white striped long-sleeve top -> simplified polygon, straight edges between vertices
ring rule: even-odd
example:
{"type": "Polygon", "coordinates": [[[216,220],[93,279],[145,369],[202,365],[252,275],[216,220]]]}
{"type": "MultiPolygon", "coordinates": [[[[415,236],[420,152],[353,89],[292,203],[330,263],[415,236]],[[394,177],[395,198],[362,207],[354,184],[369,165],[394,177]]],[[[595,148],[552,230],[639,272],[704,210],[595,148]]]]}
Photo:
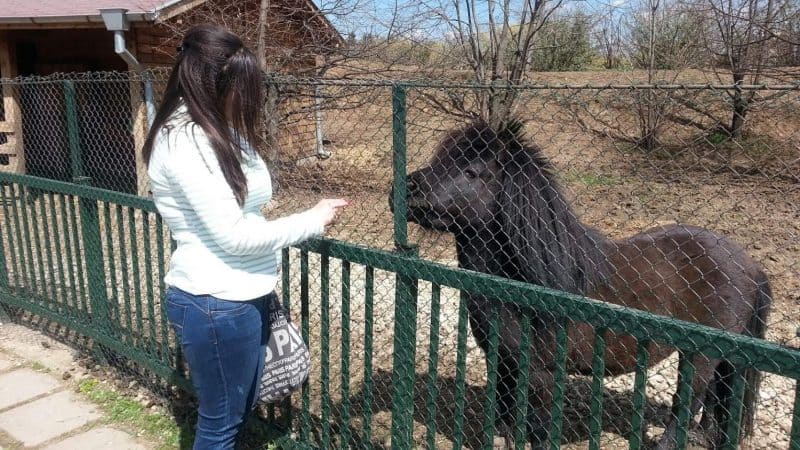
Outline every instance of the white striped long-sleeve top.
{"type": "Polygon", "coordinates": [[[202,128],[191,120],[185,105],[181,105],[155,139],[148,170],[155,204],[177,244],[164,280],[166,284],[196,295],[212,295],[218,298],[237,301],[251,300],[271,292],[277,283],[281,249],[322,234],[324,230],[323,217],[312,209],[273,220],[265,219],[260,208],[272,198],[271,176],[263,160],[251,151],[243,156],[242,168],[247,179],[248,193],[243,207],[239,206],[232,191],[222,173],[213,150],[202,128]]]}

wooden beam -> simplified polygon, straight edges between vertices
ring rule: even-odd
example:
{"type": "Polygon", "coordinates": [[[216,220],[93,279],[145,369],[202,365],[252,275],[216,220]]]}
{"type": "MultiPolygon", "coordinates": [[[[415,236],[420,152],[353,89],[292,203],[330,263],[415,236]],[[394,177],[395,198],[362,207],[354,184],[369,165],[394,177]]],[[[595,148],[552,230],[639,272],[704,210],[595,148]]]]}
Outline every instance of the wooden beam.
{"type": "MultiPolygon", "coordinates": [[[[138,80],[133,80],[129,82],[129,88],[131,115],[133,125],[132,130],[134,141],[134,160],[137,184],[137,192],[138,196],[149,197],[150,181],[147,172],[147,168],[142,157],[142,149],[148,129],[147,118],[147,111],[143,87],[143,83],[138,80]]],[[[141,58],[138,42],[137,41],[138,37],[136,33],[131,33],[131,46],[134,50],[134,55],[137,59],[141,58]]]]}
{"type": "Polygon", "coordinates": [[[6,144],[0,144],[0,155],[11,156],[16,157],[17,155],[16,150],[13,145],[9,143],[4,143],[6,144]]]}
{"type": "Polygon", "coordinates": [[[13,70],[12,63],[11,45],[9,45],[9,33],[0,30],[0,77],[5,78],[12,78],[17,74],[13,70]]]}
{"type": "MultiPolygon", "coordinates": [[[[4,153],[9,154],[13,153],[15,157],[11,159],[11,164],[4,166],[0,166],[1,170],[21,173],[25,173],[25,157],[21,129],[21,112],[18,101],[18,85],[4,83],[2,89],[4,111],[3,130],[7,137],[7,142],[4,146],[4,153]]],[[[7,79],[17,77],[16,57],[9,32],[0,31],[0,76],[7,79]]]]}
{"type": "Polygon", "coordinates": [[[189,0],[164,9],[160,11],[157,18],[157,22],[163,22],[190,10],[203,4],[208,0],[189,0]]]}
{"type": "Polygon", "coordinates": [[[163,45],[165,41],[169,40],[171,38],[168,36],[159,36],[148,32],[144,29],[141,28],[137,30],[136,39],[139,45],[147,45],[158,46],[163,45]]]}

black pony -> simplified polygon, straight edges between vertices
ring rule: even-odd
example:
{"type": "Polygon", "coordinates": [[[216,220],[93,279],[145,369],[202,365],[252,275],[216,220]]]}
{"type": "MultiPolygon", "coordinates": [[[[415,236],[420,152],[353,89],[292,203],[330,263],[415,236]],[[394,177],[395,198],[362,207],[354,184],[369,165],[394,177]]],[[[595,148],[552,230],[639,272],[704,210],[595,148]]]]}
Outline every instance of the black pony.
{"type": "MultiPolygon", "coordinates": [[[[736,244],[709,230],[687,225],[670,225],[653,228],[621,240],[612,240],[581,222],[571,208],[543,154],[522,135],[520,123],[512,123],[496,130],[480,120],[445,137],[428,166],[407,175],[408,219],[425,228],[454,233],[460,267],[532,283],[638,309],[756,337],[763,338],[772,294],[763,269],[736,244]]],[[[536,312],[523,312],[534,317],[527,426],[529,442],[537,449],[547,441],[552,400],[555,339],[558,321],[536,312]]],[[[506,433],[512,428],[520,346],[522,311],[509,304],[498,309],[500,327],[497,400],[498,427],[506,433]]],[[[724,424],[733,370],[730,363],[700,356],[693,358],[694,368],[692,412],[696,413],[706,400],[715,399],[714,406],[703,410],[712,418],[708,423],[724,424]]],[[[595,329],[587,324],[574,323],[568,327],[568,372],[585,374],[591,373],[595,329]]],[[[635,371],[637,341],[632,336],[607,333],[605,361],[606,376],[635,371]]],[[[493,303],[483,295],[467,293],[470,326],[478,344],[486,353],[489,343],[489,312],[493,303]]],[[[759,372],[747,369],[744,419],[746,435],[751,432],[759,372]]],[[[659,443],[659,448],[674,448],[677,424],[673,417],[659,443]]],[[[649,363],[653,366],[674,352],[673,348],[652,344],[649,363]]],[[[723,439],[724,430],[711,430],[715,441],[723,439]]]]}

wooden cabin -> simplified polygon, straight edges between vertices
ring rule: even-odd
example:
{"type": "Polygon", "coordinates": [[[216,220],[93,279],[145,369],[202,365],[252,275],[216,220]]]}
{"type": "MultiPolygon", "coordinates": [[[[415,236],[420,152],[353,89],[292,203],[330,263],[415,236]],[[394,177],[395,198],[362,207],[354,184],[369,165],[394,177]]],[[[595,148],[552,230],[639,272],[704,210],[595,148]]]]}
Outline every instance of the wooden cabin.
{"type": "Polygon", "coordinates": [[[10,171],[69,181],[86,176],[94,186],[143,195],[148,193],[146,176],[139,151],[166,79],[151,82],[120,76],[119,72],[171,67],[183,33],[194,24],[205,22],[221,23],[244,38],[251,48],[263,50],[270,69],[302,76],[314,75],[321,58],[340,49],[344,40],[311,0],[240,0],[234,2],[227,0],[0,0],[0,77],[4,79],[2,108],[0,112],[0,171],[10,171]],[[41,77],[42,83],[14,82],[15,77],[41,77]],[[262,44],[255,43],[261,17],[265,18],[262,44]],[[70,112],[77,116],[78,130],[70,130],[70,112]]]}

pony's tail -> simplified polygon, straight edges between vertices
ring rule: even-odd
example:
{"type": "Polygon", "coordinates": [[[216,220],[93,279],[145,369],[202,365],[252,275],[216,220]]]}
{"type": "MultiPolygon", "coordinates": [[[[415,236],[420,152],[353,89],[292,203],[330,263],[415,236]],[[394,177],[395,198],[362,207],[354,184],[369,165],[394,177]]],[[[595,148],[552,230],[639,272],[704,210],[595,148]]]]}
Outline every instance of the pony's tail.
{"type": "MultiPolygon", "coordinates": [[[[773,298],[770,284],[766,275],[763,271],[759,271],[756,278],[757,288],[756,295],[755,310],[748,323],[746,329],[745,334],[760,339],[764,339],[766,335],[767,322],[773,298]]],[[[748,367],[745,371],[744,375],[746,384],[743,402],[743,415],[742,419],[743,429],[743,436],[747,437],[751,436],[754,428],[755,411],[761,379],[761,372],[754,368],[748,367]]]]}

